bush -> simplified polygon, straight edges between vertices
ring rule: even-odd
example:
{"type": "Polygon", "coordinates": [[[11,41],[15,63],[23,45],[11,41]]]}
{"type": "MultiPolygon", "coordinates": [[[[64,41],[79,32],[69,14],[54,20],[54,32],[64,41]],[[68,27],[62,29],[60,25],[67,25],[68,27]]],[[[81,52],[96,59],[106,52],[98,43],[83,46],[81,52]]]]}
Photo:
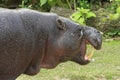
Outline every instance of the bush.
{"type": "Polygon", "coordinates": [[[96,17],[96,16],[92,11],[91,13],[90,9],[78,8],[77,7],[77,11],[73,13],[70,17],[73,21],[78,22],[80,24],[85,25],[86,24],[86,20],[92,17],[96,17]]]}

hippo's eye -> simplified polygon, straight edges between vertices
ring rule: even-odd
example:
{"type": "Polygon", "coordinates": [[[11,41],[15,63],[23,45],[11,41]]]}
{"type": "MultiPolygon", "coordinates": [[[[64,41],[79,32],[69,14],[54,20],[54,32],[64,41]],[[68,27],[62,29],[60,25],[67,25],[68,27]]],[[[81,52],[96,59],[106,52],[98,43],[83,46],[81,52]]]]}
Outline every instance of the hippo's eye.
{"type": "Polygon", "coordinates": [[[99,33],[101,33],[99,31],[95,30],[94,31],[94,32],[99,33]]]}

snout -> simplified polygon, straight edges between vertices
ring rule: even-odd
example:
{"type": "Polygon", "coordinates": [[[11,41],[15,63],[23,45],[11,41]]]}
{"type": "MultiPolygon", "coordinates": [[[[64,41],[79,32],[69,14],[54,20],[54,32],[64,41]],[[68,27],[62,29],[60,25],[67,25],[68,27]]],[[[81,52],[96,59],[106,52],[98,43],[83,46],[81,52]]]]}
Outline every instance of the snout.
{"type": "Polygon", "coordinates": [[[89,42],[96,50],[100,50],[102,45],[102,36],[100,34],[97,33],[97,34],[93,35],[89,39],[86,40],[89,42]],[[98,35],[97,34],[98,34],[98,35]]]}
{"type": "Polygon", "coordinates": [[[102,34],[99,32],[101,31],[99,31],[94,28],[90,27],[86,27],[85,29],[87,30],[84,30],[85,40],[86,38],[87,42],[89,42],[96,50],[100,50],[102,45],[102,34]]]}

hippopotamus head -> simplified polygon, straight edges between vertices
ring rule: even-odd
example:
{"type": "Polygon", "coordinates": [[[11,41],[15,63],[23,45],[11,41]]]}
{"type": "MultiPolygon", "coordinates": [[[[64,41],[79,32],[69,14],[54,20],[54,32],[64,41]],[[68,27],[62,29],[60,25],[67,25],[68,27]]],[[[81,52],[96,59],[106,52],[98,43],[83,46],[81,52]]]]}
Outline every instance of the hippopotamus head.
{"type": "MultiPolygon", "coordinates": [[[[80,52],[75,55],[75,57],[71,60],[74,61],[82,65],[84,65],[90,62],[91,60],[89,57],[90,53],[89,55],[87,54],[86,53],[87,48],[87,44],[89,44],[97,50],[100,50],[102,45],[102,37],[101,32],[92,27],[82,26],[84,27],[79,26],[83,29],[81,29],[81,33],[83,33],[83,35],[81,39],[82,40],[80,46],[80,52]]],[[[92,55],[92,52],[91,53],[92,55]]]]}
{"type": "Polygon", "coordinates": [[[99,31],[95,29],[96,28],[82,26],[68,19],[60,17],[56,21],[56,23],[58,30],[57,32],[59,33],[58,38],[57,36],[55,40],[51,40],[54,41],[52,45],[48,50],[48,54],[47,52],[43,60],[42,67],[45,68],[53,68],[59,64],[59,63],[67,61],[72,61],[77,63],[81,65],[84,65],[90,62],[90,59],[86,58],[86,46],[88,42],[96,49],[99,50],[101,48],[102,42],[102,37],[99,31]],[[52,49],[53,48],[55,49],[52,49]]]}

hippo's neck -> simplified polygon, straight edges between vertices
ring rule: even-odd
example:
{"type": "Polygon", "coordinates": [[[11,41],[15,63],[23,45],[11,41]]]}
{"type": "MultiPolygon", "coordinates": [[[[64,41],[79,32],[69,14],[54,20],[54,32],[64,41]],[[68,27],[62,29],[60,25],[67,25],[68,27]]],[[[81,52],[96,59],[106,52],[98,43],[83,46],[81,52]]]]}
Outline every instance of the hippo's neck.
{"type": "MultiPolygon", "coordinates": [[[[55,14],[51,14],[47,13],[49,14],[45,13],[46,14],[40,13],[33,11],[32,12],[28,10],[27,12],[26,9],[24,13],[24,10],[21,10],[20,12],[19,10],[21,18],[23,22],[25,29],[34,39],[35,43],[34,46],[33,57],[31,61],[32,61],[30,65],[34,65],[35,66],[34,64],[36,64],[37,68],[40,67],[40,66],[43,61],[46,65],[48,64],[49,66],[49,62],[46,62],[50,60],[49,59],[52,61],[55,61],[52,56],[54,56],[54,47],[50,46],[54,44],[54,40],[55,42],[59,34],[58,30],[59,31],[56,24],[56,20],[58,16],[55,14]]],[[[29,70],[29,68],[27,69],[29,70]]],[[[29,71],[28,72],[29,75],[29,71]]]]}

